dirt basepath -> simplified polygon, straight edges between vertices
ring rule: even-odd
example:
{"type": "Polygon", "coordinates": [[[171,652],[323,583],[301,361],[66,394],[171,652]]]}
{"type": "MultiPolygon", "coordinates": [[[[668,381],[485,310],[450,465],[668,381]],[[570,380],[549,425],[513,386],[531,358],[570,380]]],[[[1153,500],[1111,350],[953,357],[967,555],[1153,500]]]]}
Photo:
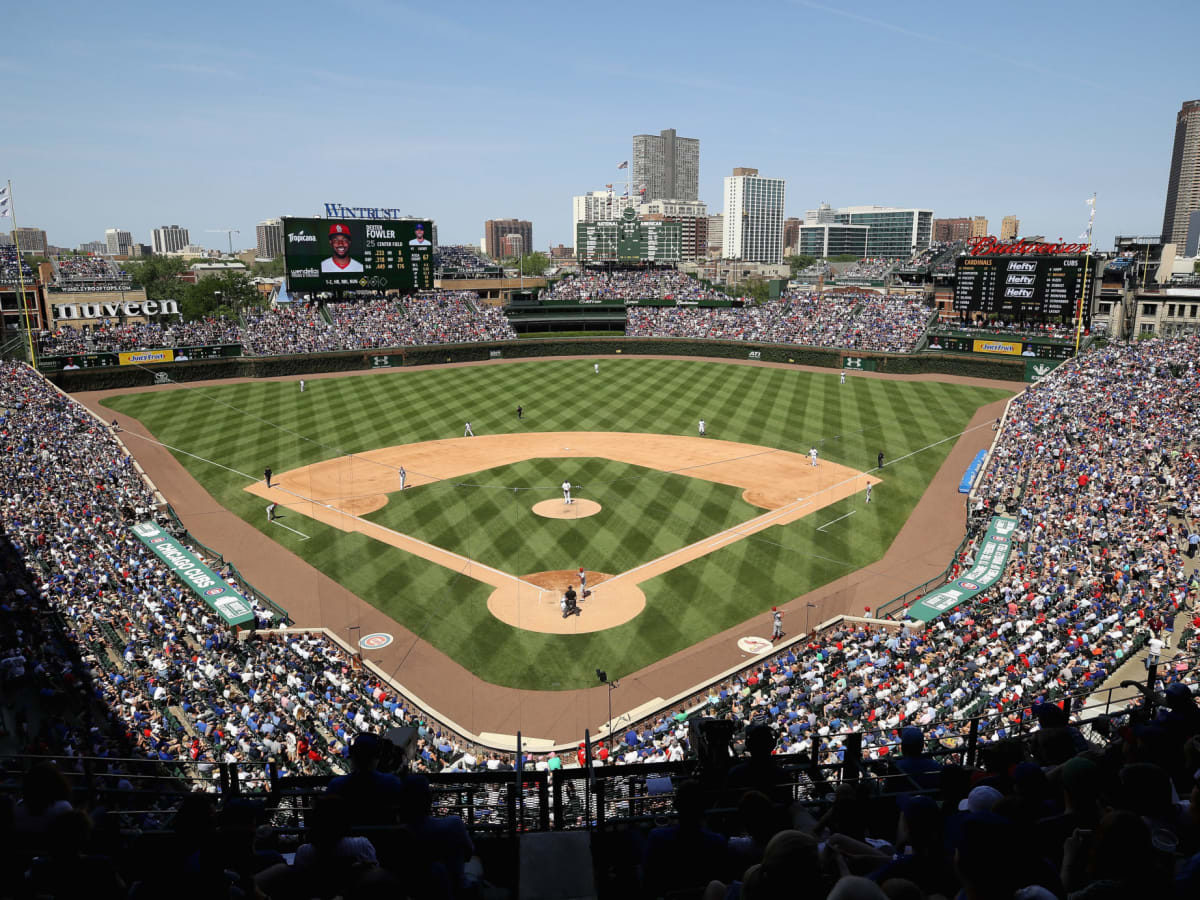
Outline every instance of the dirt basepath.
{"type": "MultiPolygon", "coordinates": [[[[609,694],[606,687],[566,691],[514,690],[485,682],[217,503],[164,447],[137,437],[153,437],[139,421],[99,405],[103,398],[132,392],[125,390],[81,393],[75,396],[107,421],[115,417],[128,433],[124,441],[197,539],[223,552],[255,586],[285,606],[300,621],[317,622],[346,638],[378,631],[394,634],[396,640],[384,650],[367,654],[407,692],[469,732],[544,738],[562,743],[580,740],[586,728],[594,734],[607,720],[609,694]]],[[[785,628],[791,633],[802,629],[808,602],[817,604],[811,615],[812,624],[845,613],[858,614],[942,572],[961,539],[965,520],[964,497],[956,492],[959,479],[976,452],[989,446],[993,434],[985,427],[1002,413],[1005,400],[979,408],[881,561],[780,606],[785,612],[785,628]]],[[[735,642],[746,634],[770,634],[770,613],[764,613],[634,673],[609,673],[622,680],[612,699],[614,716],[649,706],[659,698],[669,697],[747,659],[735,642]]],[[[856,373],[852,377],[907,381],[939,381],[1018,391],[1021,385],[969,377],[856,373]]],[[[693,357],[630,357],[634,359],[667,358],[808,371],[836,378],[836,369],[693,357]]],[[[218,381],[135,388],[133,392],[175,390],[232,382],[218,381]]],[[[531,360],[499,360],[461,365],[512,365],[531,360]]],[[[372,376],[366,371],[306,378],[372,376]]],[[[395,375],[418,370],[414,367],[377,373],[395,375]]],[[[605,365],[619,365],[624,360],[604,355],[605,365]]],[[[581,364],[591,367],[589,358],[565,357],[581,364]]]]}
{"type": "MultiPolygon", "coordinates": [[[[491,613],[513,627],[542,632],[572,634],[603,630],[629,622],[646,607],[640,584],[775,525],[788,524],[882,480],[828,460],[816,464],[807,454],[708,438],[642,433],[577,432],[546,432],[530,434],[504,434],[445,439],[378,449],[323,461],[274,475],[271,488],[257,481],[244,489],[283,508],[344,530],[361,533],[497,588],[487,603],[491,613]],[[571,458],[604,458],[742,488],[744,500],[771,511],[619,574],[596,589],[597,601],[588,607],[589,615],[562,616],[557,606],[558,590],[544,589],[515,573],[507,573],[362,518],[361,514],[404,500],[397,472],[406,471],[405,486],[434,483],[532,459],[560,460],[554,472],[548,472],[546,493],[556,492],[559,477],[570,478],[571,458]]],[[[584,500],[588,485],[574,485],[573,504],[545,501],[565,511],[584,500]]]]}

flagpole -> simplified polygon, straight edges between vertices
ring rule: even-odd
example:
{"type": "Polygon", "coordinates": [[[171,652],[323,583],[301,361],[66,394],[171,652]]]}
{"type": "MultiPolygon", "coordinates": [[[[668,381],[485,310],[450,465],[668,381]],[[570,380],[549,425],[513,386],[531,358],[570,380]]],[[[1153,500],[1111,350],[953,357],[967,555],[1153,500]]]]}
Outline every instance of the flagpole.
{"type": "Polygon", "coordinates": [[[1082,286],[1077,307],[1076,333],[1075,342],[1075,355],[1078,356],[1083,322],[1083,305],[1087,294],[1090,259],[1092,254],[1093,232],[1095,210],[1096,192],[1089,201],[1091,209],[1087,234],[1088,242],[1082,286]]]}
{"type": "Polygon", "coordinates": [[[23,275],[23,265],[19,240],[19,230],[15,212],[15,203],[10,179],[7,183],[8,204],[13,226],[14,245],[17,253],[17,267],[21,307],[24,313],[25,320],[30,363],[36,371],[37,368],[37,359],[33,343],[28,304],[25,289],[23,275]]]}

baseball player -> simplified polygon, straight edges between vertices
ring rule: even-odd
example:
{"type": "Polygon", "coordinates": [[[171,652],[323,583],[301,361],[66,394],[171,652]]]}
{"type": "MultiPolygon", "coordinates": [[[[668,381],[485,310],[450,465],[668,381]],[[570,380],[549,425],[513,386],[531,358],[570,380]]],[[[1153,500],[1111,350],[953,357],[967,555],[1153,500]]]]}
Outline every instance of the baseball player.
{"type": "Polygon", "coordinates": [[[276,515],[277,503],[273,502],[266,507],[267,517],[268,521],[275,521],[276,515]]]}
{"type": "Polygon", "coordinates": [[[701,418],[698,425],[698,432],[701,437],[705,436],[706,432],[706,426],[705,419],[701,418]]]}
{"type": "Polygon", "coordinates": [[[818,450],[814,447],[810,449],[809,453],[812,467],[816,467],[818,464],[817,460],[818,456],[818,450]]]}
{"type": "Polygon", "coordinates": [[[407,474],[405,469],[402,465],[398,471],[399,478],[400,482],[400,489],[401,491],[405,489],[406,481],[406,476],[407,474]]]}
{"type": "Polygon", "coordinates": [[[872,495],[872,483],[868,482],[866,488],[865,497],[865,501],[868,505],[871,501],[872,495]]]}
{"type": "Polygon", "coordinates": [[[586,583],[586,570],[580,565],[578,572],[580,583],[580,596],[585,597],[587,596],[586,583]]]}
{"type": "Polygon", "coordinates": [[[846,372],[843,370],[840,374],[840,384],[845,384],[846,378],[846,372]]]}
{"type": "Polygon", "coordinates": [[[271,487],[272,470],[269,466],[264,469],[264,478],[266,483],[267,489],[271,487]]]}
{"type": "Polygon", "coordinates": [[[564,504],[570,504],[572,501],[570,493],[572,485],[568,480],[564,480],[561,486],[564,499],[564,504]]]}
{"type": "Polygon", "coordinates": [[[777,640],[783,637],[782,620],[782,612],[776,607],[772,607],[773,630],[772,637],[772,641],[777,640]]]}
{"type": "Polygon", "coordinates": [[[299,385],[300,391],[302,394],[305,390],[305,382],[304,378],[299,380],[299,385]]]}
{"type": "Polygon", "coordinates": [[[594,373],[598,375],[599,371],[599,365],[597,361],[595,364],[594,362],[594,373]]]}
{"type": "Polygon", "coordinates": [[[464,429],[464,437],[469,436],[474,436],[474,435],[470,421],[466,421],[464,429]]]}

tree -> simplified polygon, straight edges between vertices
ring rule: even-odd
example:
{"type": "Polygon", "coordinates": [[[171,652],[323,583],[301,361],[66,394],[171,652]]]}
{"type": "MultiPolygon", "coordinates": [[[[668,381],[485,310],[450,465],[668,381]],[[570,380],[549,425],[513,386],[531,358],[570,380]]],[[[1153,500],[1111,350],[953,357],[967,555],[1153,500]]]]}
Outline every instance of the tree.
{"type": "Polygon", "coordinates": [[[210,275],[200,279],[194,284],[182,284],[183,291],[179,301],[181,314],[186,321],[217,315],[236,317],[244,308],[262,305],[262,297],[244,272],[228,271],[218,275],[210,275]]]}
{"type": "Polygon", "coordinates": [[[766,303],[769,299],[770,290],[768,281],[760,277],[750,277],[733,287],[732,293],[737,296],[753,299],[757,303],[766,303]]]}
{"type": "Polygon", "coordinates": [[[791,273],[793,276],[812,265],[817,261],[816,257],[808,255],[793,255],[785,258],[785,262],[790,266],[791,273]]]}
{"type": "Polygon", "coordinates": [[[152,256],[142,262],[127,262],[122,265],[132,278],[132,286],[144,288],[148,300],[179,299],[184,292],[185,285],[177,277],[187,271],[187,263],[179,257],[152,256]]]}
{"type": "Polygon", "coordinates": [[[1194,272],[1200,275],[1200,258],[1194,264],[1194,272]]]}
{"type": "MultiPolygon", "coordinates": [[[[550,259],[546,254],[539,251],[535,251],[520,258],[520,270],[522,275],[537,277],[542,276],[550,265],[550,259]]],[[[511,257],[503,261],[502,265],[507,268],[516,268],[518,264],[518,257],[511,257]]]]}
{"type": "Polygon", "coordinates": [[[282,256],[268,261],[254,263],[251,269],[251,274],[256,277],[273,278],[281,277],[284,273],[284,261],[282,256]]]}

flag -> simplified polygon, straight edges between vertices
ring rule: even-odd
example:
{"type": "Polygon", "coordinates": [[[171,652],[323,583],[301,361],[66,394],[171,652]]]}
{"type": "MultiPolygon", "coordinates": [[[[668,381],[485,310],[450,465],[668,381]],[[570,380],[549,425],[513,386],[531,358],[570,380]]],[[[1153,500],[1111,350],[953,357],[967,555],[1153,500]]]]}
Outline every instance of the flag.
{"type": "Polygon", "coordinates": [[[1091,197],[1089,197],[1086,201],[1086,203],[1090,206],[1094,206],[1095,202],[1095,196],[1091,197]]]}
{"type": "Polygon", "coordinates": [[[0,187],[0,217],[8,217],[12,215],[10,210],[11,202],[8,186],[0,187]]]}
{"type": "Polygon", "coordinates": [[[606,189],[610,192],[613,188],[613,184],[609,183],[611,184],[606,184],[606,189]]]}
{"type": "Polygon", "coordinates": [[[626,169],[628,166],[628,161],[624,161],[618,165],[617,169],[620,170],[626,169]]]}

